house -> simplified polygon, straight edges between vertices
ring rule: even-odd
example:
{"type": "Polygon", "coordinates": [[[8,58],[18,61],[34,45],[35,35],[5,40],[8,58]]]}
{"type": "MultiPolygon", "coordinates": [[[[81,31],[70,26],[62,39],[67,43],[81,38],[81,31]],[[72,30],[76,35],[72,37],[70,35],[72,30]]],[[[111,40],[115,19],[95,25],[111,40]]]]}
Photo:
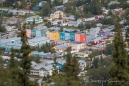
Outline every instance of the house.
{"type": "Polygon", "coordinates": [[[31,29],[26,29],[26,36],[29,38],[31,38],[31,29]]]}
{"type": "Polygon", "coordinates": [[[68,26],[72,26],[77,27],[79,26],[80,22],[74,21],[70,21],[66,24],[68,24],[68,26]]]}
{"type": "Polygon", "coordinates": [[[32,66],[31,64],[31,68],[30,75],[34,75],[41,76],[45,76],[49,75],[52,76],[53,69],[53,65],[52,64],[48,64],[44,62],[37,64],[35,62],[31,62],[32,66]]]}
{"type": "Polygon", "coordinates": [[[80,18],[76,20],[78,21],[76,22],[82,23],[80,22],[85,22],[85,18],[80,18]]]}
{"type": "Polygon", "coordinates": [[[62,18],[64,14],[63,13],[62,11],[58,11],[54,12],[54,13],[49,15],[46,17],[44,17],[45,20],[52,21],[52,20],[62,18]]]}
{"type": "Polygon", "coordinates": [[[34,29],[41,30],[47,30],[49,29],[45,26],[41,24],[42,25],[40,25],[33,27],[34,29]]]}
{"type": "Polygon", "coordinates": [[[95,39],[94,35],[86,35],[86,44],[90,44],[93,39],[95,39]]]}
{"type": "Polygon", "coordinates": [[[116,15],[120,15],[123,14],[123,9],[121,8],[118,8],[111,10],[112,14],[116,15]]]}
{"type": "Polygon", "coordinates": [[[81,30],[78,30],[78,31],[75,29],[71,29],[63,28],[63,31],[69,33],[75,33],[79,31],[81,30]]]}
{"type": "Polygon", "coordinates": [[[114,30],[115,28],[115,26],[114,25],[110,25],[108,28],[111,30],[114,30]]]}
{"type": "Polygon", "coordinates": [[[4,39],[0,39],[0,47],[4,49],[6,48],[6,43],[11,43],[20,44],[21,42],[21,38],[19,37],[12,37],[14,38],[4,39]]]}
{"type": "Polygon", "coordinates": [[[68,26],[68,23],[66,22],[62,23],[61,22],[60,26],[68,26]]]}
{"type": "Polygon", "coordinates": [[[32,11],[25,10],[21,10],[9,9],[8,11],[14,15],[20,15],[24,16],[30,14],[34,15],[35,13],[32,11]]]}
{"type": "Polygon", "coordinates": [[[89,18],[85,18],[86,23],[87,22],[91,22],[96,21],[95,17],[91,17],[89,18]]]}
{"type": "Polygon", "coordinates": [[[46,43],[50,43],[50,39],[49,39],[46,37],[36,37],[32,39],[27,40],[29,41],[28,42],[30,46],[37,46],[41,47],[42,45],[46,43]]]}
{"type": "Polygon", "coordinates": [[[88,54],[85,52],[79,52],[75,53],[76,58],[77,57],[79,57],[83,58],[88,57],[88,54]]]}
{"type": "Polygon", "coordinates": [[[60,39],[60,35],[59,32],[55,31],[53,32],[47,31],[46,33],[47,37],[51,40],[59,40],[60,39]]]}
{"type": "Polygon", "coordinates": [[[52,48],[55,49],[56,52],[64,52],[69,46],[66,44],[60,44],[62,45],[57,45],[52,48]]]}
{"type": "Polygon", "coordinates": [[[102,27],[104,25],[100,23],[97,23],[96,26],[98,27],[102,27]]]}
{"type": "Polygon", "coordinates": [[[90,35],[94,35],[94,37],[97,37],[100,30],[100,27],[95,27],[97,28],[91,28],[88,33],[90,35]]]}
{"type": "Polygon", "coordinates": [[[60,40],[73,40],[74,42],[75,37],[75,33],[62,32],[60,32],[60,40]]]}
{"type": "Polygon", "coordinates": [[[55,20],[51,22],[51,25],[58,25],[62,24],[62,20],[55,20]]]}
{"type": "Polygon", "coordinates": [[[26,18],[26,23],[29,24],[38,24],[43,22],[43,21],[42,17],[41,17],[37,15],[35,16],[33,16],[26,18]]]}
{"type": "Polygon", "coordinates": [[[32,54],[33,57],[34,55],[36,59],[36,57],[44,58],[48,58],[49,55],[51,55],[51,53],[47,53],[35,51],[33,51],[32,54]]]}
{"type": "Polygon", "coordinates": [[[60,31],[60,27],[56,26],[51,26],[53,27],[48,28],[48,30],[53,31],[58,31],[56,32],[60,31]]]}
{"type": "Polygon", "coordinates": [[[75,16],[73,15],[69,15],[71,16],[63,16],[62,21],[63,19],[63,23],[64,22],[74,21],[75,20],[75,16]]]}
{"type": "Polygon", "coordinates": [[[110,9],[107,7],[101,7],[102,13],[106,15],[108,14],[110,9]]]}
{"type": "Polygon", "coordinates": [[[86,42],[86,34],[84,33],[75,33],[75,42],[87,43],[86,42]]]}
{"type": "Polygon", "coordinates": [[[46,30],[39,29],[35,29],[35,28],[31,30],[31,37],[46,37],[46,30]]]}
{"type": "Polygon", "coordinates": [[[5,52],[11,52],[12,47],[14,49],[21,49],[22,44],[12,43],[7,43],[5,44],[6,48],[5,46],[5,52]]]}
{"type": "Polygon", "coordinates": [[[98,34],[99,37],[107,38],[110,34],[110,29],[106,28],[105,29],[101,29],[98,34]]]}
{"type": "Polygon", "coordinates": [[[49,44],[54,45],[58,45],[63,44],[67,44],[69,42],[62,40],[54,40],[49,42],[51,43],[49,44]]]}
{"type": "Polygon", "coordinates": [[[95,18],[96,21],[99,21],[103,19],[105,17],[102,15],[96,15],[95,18]]]}
{"type": "Polygon", "coordinates": [[[119,24],[124,25],[127,21],[128,20],[124,19],[120,21],[119,24]]]}
{"type": "Polygon", "coordinates": [[[115,4],[118,5],[121,3],[116,0],[114,1],[112,1],[108,3],[108,6],[115,5],[115,4]]]}
{"type": "Polygon", "coordinates": [[[85,49],[86,47],[86,43],[82,43],[70,42],[69,44],[71,48],[72,51],[78,52],[85,49]]]}
{"type": "Polygon", "coordinates": [[[39,52],[37,51],[32,51],[32,56],[39,57],[39,52]]]}
{"type": "Polygon", "coordinates": [[[63,12],[61,11],[56,11],[54,14],[53,18],[57,19],[61,17],[62,19],[63,15],[63,12]]]}
{"type": "Polygon", "coordinates": [[[93,40],[91,40],[91,44],[94,45],[100,44],[102,41],[102,37],[98,37],[93,40]]]}
{"type": "Polygon", "coordinates": [[[79,64],[80,70],[82,70],[83,71],[86,67],[86,61],[84,60],[80,60],[82,59],[78,60],[78,62],[80,65],[79,64]]]}
{"type": "Polygon", "coordinates": [[[104,45],[106,44],[97,44],[95,47],[99,50],[104,50],[106,46],[104,45]]]}

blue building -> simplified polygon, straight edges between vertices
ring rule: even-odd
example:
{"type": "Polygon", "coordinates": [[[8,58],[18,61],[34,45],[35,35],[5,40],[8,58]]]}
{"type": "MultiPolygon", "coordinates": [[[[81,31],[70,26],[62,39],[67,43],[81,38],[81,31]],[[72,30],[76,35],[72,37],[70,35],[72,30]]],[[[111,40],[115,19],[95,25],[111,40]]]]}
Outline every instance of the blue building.
{"type": "Polygon", "coordinates": [[[74,41],[75,39],[75,33],[70,33],[70,39],[74,41]]]}
{"type": "Polygon", "coordinates": [[[65,40],[65,33],[64,32],[60,32],[60,40],[65,40]]]}
{"type": "Polygon", "coordinates": [[[46,37],[46,32],[47,31],[43,30],[32,29],[31,31],[31,35],[34,37],[46,37]]]}
{"type": "Polygon", "coordinates": [[[4,49],[8,46],[5,44],[9,43],[11,43],[20,44],[21,42],[21,38],[19,37],[15,37],[11,38],[5,39],[0,39],[0,47],[4,49]]]}
{"type": "Polygon", "coordinates": [[[75,33],[64,32],[60,32],[60,40],[74,40],[75,38],[75,33]]]}

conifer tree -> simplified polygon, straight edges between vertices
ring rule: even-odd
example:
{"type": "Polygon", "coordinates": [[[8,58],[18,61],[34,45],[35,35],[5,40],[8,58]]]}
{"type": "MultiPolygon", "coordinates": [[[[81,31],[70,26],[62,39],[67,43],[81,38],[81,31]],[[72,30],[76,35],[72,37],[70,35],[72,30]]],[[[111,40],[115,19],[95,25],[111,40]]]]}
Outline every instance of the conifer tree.
{"type": "Polygon", "coordinates": [[[57,61],[57,57],[55,55],[53,61],[54,61],[53,68],[54,68],[53,72],[53,76],[58,74],[57,63],[56,59],[57,61]]]}
{"type": "Polygon", "coordinates": [[[22,29],[19,35],[20,35],[22,44],[20,51],[20,55],[19,58],[21,59],[20,64],[20,68],[21,70],[19,74],[20,78],[19,76],[20,84],[20,86],[36,86],[36,84],[35,84],[30,81],[28,75],[29,77],[31,66],[31,57],[29,55],[31,51],[31,48],[28,44],[28,42],[26,34],[26,30],[24,29],[22,29]]]}
{"type": "Polygon", "coordinates": [[[15,50],[13,49],[11,49],[11,56],[9,65],[10,75],[11,82],[11,86],[18,86],[19,84],[18,85],[19,81],[19,71],[20,71],[18,67],[18,62],[15,58],[16,54],[15,56],[15,50]]]}
{"type": "Polygon", "coordinates": [[[64,68],[64,74],[65,72],[67,82],[67,86],[72,86],[73,83],[72,82],[76,81],[78,84],[77,86],[79,86],[79,80],[78,76],[77,76],[79,73],[79,65],[77,60],[76,57],[72,57],[71,53],[69,51],[68,54],[66,56],[66,64],[65,62],[64,66],[63,70],[64,68]]]}
{"type": "Polygon", "coordinates": [[[125,35],[127,44],[128,47],[129,45],[129,28],[128,27],[125,35]]]}
{"type": "Polygon", "coordinates": [[[117,31],[117,32],[113,41],[114,47],[114,51],[112,57],[113,55],[113,63],[112,67],[109,72],[111,76],[111,79],[108,81],[112,81],[110,82],[108,82],[108,86],[128,86],[129,84],[129,77],[127,71],[127,52],[125,50],[125,46],[122,35],[119,24],[116,24],[115,27],[117,31]],[[113,81],[118,81],[116,84],[116,82],[111,82],[113,81]],[[122,82],[118,82],[120,81],[124,81],[122,82]]]}

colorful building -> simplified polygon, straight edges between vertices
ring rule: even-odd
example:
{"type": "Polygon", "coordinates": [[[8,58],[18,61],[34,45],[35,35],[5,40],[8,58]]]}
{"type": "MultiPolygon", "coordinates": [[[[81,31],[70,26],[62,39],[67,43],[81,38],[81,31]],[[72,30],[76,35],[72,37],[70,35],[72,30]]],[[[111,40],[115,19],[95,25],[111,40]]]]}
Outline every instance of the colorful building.
{"type": "Polygon", "coordinates": [[[31,38],[31,29],[26,29],[26,34],[28,38],[31,38]]]}
{"type": "Polygon", "coordinates": [[[57,11],[53,13],[44,18],[45,20],[52,21],[54,19],[58,19],[63,17],[64,13],[61,11],[57,11]]]}
{"type": "Polygon", "coordinates": [[[60,39],[60,35],[59,32],[56,31],[54,32],[47,31],[46,33],[47,37],[51,40],[59,40],[60,39]]]}
{"type": "Polygon", "coordinates": [[[75,33],[75,42],[82,42],[82,43],[86,42],[86,34],[84,33],[75,33]]]}
{"type": "Polygon", "coordinates": [[[60,32],[60,40],[74,40],[75,38],[75,33],[62,32],[60,32]]]}
{"type": "Polygon", "coordinates": [[[46,32],[47,31],[43,30],[32,29],[31,32],[31,36],[34,37],[45,37],[46,36],[46,32]]]}

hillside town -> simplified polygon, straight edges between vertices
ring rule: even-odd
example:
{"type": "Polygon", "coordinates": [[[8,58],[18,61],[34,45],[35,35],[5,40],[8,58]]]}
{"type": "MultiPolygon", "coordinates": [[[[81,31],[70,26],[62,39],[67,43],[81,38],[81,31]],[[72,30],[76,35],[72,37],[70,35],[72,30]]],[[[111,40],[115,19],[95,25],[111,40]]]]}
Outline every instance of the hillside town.
{"type": "MultiPolygon", "coordinates": [[[[122,55],[129,50],[128,45],[129,21],[129,0],[81,0],[37,0],[11,0],[14,1],[9,3],[8,4],[9,0],[1,0],[0,3],[0,52],[1,52],[0,56],[3,61],[3,65],[0,66],[0,70],[6,71],[10,69],[10,62],[14,60],[14,63],[17,62],[18,69],[23,70],[24,67],[20,69],[18,65],[19,63],[24,61],[20,56],[24,55],[24,52],[26,56],[32,57],[30,63],[29,74],[27,73],[30,81],[36,82],[39,85],[25,85],[15,84],[11,82],[6,81],[6,79],[0,80],[0,86],[60,86],[107,86],[108,82],[104,83],[102,82],[98,82],[92,83],[93,80],[108,80],[113,76],[108,74],[109,69],[113,63],[113,58],[115,49],[114,46],[120,46],[125,45],[125,47],[117,48],[123,50],[123,54],[118,54],[123,57],[127,56],[122,55]],[[68,82],[63,81],[65,73],[64,68],[68,61],[69,55],[74,64],[76,71],[78,63],[78,72],[75,76],[79,77],[79,83],[72,81],[70,85],[64,85],[68,82]],[[117,41],[123,39],[123,42],[118,42],[119,45],[115,45],[114,41],[118,32],[118,28],[120,28],[120,34],[121,32],[120,38],[122,39],[117,39],[117,41]],[[56,73],[61,75],[62,77],[58,78],[57,79],[58,75],[54,74],[56,67],[56,73]],[[24,42],[25,37],[27,38],[27,42],[24,42]],[[25,45],[30,46],[25,48],[24,43],[26,43],[25,45]],[[24,34],[22,37],[19,33],[24,34]],[[11,3],[10,7],[7,5],[11,3]],[[12,56],[14,52],[16,55],[12,56]],[[26,54],[27,52],[29,52],[27,56],[26,54]],[[63,85],[59,84],[63,82],[63,85]],[[26,49],[32,50],[30,51],[26,49]],[[12,50],[16,50],[15,52],[12,50]],[[20,52],[20,54],[16,54],[20,52]],[[56,66],[54,65],[56,62],[56,66]]],[[[127,85],[109,85],[112,86],[129,86],[127,85]]],[[[4,71],[0,74],[0,75],[4,74],[4,71]]],[[[5,76],[9,78],[12,76],[5,76]]],[[[2,64],[0,59],[0,65],[2,64]]],[[[73,75],[74,77],[74,70],[73,75]]]]}

